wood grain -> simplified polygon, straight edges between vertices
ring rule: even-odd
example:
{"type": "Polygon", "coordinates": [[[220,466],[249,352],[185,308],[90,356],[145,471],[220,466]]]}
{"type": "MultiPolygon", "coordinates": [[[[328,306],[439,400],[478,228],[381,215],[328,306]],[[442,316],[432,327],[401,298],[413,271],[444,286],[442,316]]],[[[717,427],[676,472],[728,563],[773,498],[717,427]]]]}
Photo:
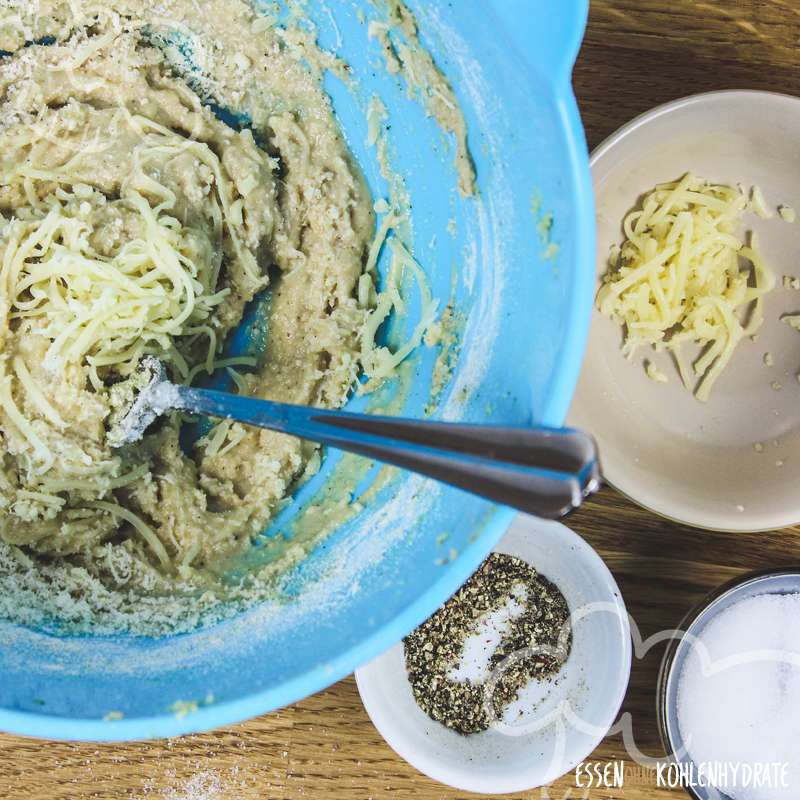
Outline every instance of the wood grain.
{"type": "MultiPolygon", "coordinates": [[[[68,800],[125,798],[169,800],[246,800],[258,798],[317,798],[417,800],[456,800],[464,795],[433,783],[395,756],[380,738],[363,711],[352,678],[291,708],[229,729],[173,741],[109,746],[50,743],[0,735],[0,796],[6,800],[68,800]]],[[[723,88],[756,88],[800,94],[800,69],[796,66],[800,31],[800,4],[795,0],[595,0],[588,31],[574,77],[591,147],[632,117],[659,103],[695,92],[723,88]]],[[[693,530],[654,517],[608,489],[571,519],[570,524],[603,555],[619,582],[630,611],[643,636],[672,627],[708,592],[724,581],[750,570],[800,562],[800,532],[794,530],[754,535],[734,535],[693,530]]],[[[662,651],[657,647],[635,663],[623,713],[631,715],[637,745],[645,754],[662,755],[655,722],[654,693],[662,651]]],[[[625,789],[578,791],[571,775],[549,788],[519,796],[544,800],[568,798],[655,800],[684,794],[656,789],[654,775],[627,760],[625,789]]],[[[620,736],[611,736],[597,749],[596,760],[627,757],[620,736]]]]}

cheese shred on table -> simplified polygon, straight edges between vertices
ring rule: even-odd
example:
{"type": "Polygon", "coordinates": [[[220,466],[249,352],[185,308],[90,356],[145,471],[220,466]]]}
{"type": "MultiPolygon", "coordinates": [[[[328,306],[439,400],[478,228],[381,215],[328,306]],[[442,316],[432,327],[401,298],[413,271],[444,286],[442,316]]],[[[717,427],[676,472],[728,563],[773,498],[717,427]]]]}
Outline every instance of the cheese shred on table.
{"type": "Polygon", "coordinates": [[[625,328],[623,351],[630,358],[640,346],[652,346],[657,351],[668,351],[674,358],[685,386],[701,401],[705,402],[743,337],[754,334],[763,324],[762,298],[775,286],[775,277],[762,258],[755,233],[747,246],[737,234],[749,199],[738,188],[710,184],[690,172],[678,181],[659,185],[644,198],[641,208],[628,215],[624,222],[625,243],[612,254],[610,268],[596,299],[599,310],[625,328]],[[690,363],[684,351],[692,343],[701,347],[700,355],[690,363]]]}

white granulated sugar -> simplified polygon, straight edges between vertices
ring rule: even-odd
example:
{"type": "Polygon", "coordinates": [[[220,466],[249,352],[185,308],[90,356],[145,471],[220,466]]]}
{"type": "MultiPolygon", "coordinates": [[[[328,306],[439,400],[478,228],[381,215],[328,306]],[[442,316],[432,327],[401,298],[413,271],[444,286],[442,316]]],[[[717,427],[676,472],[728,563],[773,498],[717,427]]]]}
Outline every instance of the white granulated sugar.
{"type": "Polygon", "coordinates": [[[718,764],[746,765],[787,764],[786,778],[788,786],[756,786],[752,779],[744,786],[741,776],[734,785],[731,771],[727,785],[718,786],[733,800],[796,800],[800,795],[800,608],[800,594],[785,595],[762,595],[740,601],[722,612],[703,629],[681,672],[678,685],[677,712],[681,736],[695,765],[718,764]]]}

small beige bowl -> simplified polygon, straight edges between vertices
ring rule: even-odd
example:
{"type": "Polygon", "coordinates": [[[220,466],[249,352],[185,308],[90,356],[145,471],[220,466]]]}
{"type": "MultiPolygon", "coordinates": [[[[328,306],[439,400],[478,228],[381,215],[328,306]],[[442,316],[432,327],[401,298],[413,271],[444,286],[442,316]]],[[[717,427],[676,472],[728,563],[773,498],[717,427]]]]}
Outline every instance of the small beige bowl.
{"type": "Polygon", "coordinates": [[[745,91],[723,91],[694,96],[659,107],[628,124],[599,147],[592,156],[598,232],[597,263],[598,279],[606,270],[610,247],[622,243],[621,222],[643,194],[659,182],[674,180],[690,170],[716,183],[759,185],[776,216],[764,221],[748,213],[744,224],[759,234],[761,248],[779,283],[765,301],[765,322],[755,342],[745,338],[706,404],[700,403],[683,387],[669,355],[640,351],[632,362],[625,359],[620,350],[622,335],[618,326],[595,311],[583,371],[568,422],[589,431],[598,439],[605,476],[616,488],[650,510],[681,522],[709,529],[751,531],[782,528],[800,520],[800,334],[779,320],[782,314],[800,311],[800,291],[782,288],[783,275],[800,276],[800,221],[789,225],[776,212],[780,204],[800,209],[800,99],[777,94],[745,91]],[[654,383],[646,376],[643,364],[648,357],[670,378],[667,384],[654,383]]]}

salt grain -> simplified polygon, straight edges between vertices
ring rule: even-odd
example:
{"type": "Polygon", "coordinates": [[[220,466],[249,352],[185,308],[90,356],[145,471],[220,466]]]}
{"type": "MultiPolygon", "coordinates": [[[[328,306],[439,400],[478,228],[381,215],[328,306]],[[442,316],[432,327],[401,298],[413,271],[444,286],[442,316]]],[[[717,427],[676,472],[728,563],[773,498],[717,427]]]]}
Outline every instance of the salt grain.
{"type": "Polygon", "coordinates": [[[218,774],[212,771],[206,771],[195,774],[181,789],[169,789],[164,794],[164,800],[226,800],[231,796],[223,785],[218,774]]]}

